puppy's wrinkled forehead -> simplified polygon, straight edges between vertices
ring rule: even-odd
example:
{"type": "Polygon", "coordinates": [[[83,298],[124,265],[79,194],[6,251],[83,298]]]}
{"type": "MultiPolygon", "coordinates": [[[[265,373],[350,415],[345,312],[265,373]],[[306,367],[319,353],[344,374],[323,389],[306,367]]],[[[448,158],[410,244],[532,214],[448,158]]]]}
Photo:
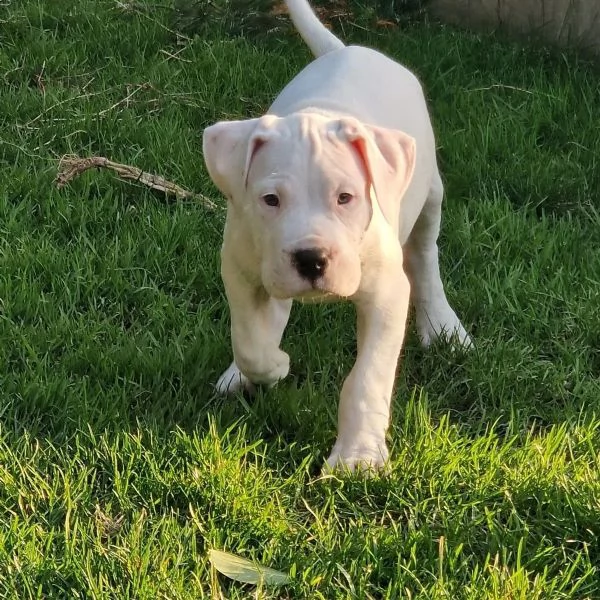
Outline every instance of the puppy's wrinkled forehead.
{"type": "Polygon", "coordinates": [[[362,162],[351,146],[339,136],[339,121],[321,115],[296,113],[285,117],[266,116],[257,126],[254,138],[254,147],[250,149],[251,155],[248,167],[248,175],[251,180],[254,175],[266,175],[265,170],[271,171],[267,175],[294,175],[301,177],[303,173],[325,171],[332,177],[353,177],[365,175],[362,162]]]}

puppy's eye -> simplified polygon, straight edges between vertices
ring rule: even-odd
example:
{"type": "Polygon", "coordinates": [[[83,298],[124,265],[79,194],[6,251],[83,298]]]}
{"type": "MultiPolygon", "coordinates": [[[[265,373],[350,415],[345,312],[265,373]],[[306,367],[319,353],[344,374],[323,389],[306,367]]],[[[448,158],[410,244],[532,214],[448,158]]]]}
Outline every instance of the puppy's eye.
{"type": "Polygon", "coordinates": [[[280,203],[279,198],[276,194],[265,194],[262,198],[265,204],[271,207],[275,207],[279,206],[280,203]]]}
{"type": "Polygon", "coordinates": [[[338,205],[343,205],[347,204],[351,202],[353,198],[353,195],[349,193],[340,193],[338,197],[338,205]]]}

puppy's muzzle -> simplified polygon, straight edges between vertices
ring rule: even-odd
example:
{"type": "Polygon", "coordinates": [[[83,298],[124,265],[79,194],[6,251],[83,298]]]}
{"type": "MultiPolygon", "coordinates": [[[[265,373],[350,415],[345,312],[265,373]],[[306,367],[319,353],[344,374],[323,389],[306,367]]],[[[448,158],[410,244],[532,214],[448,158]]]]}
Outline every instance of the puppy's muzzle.
{"type": "Polygon", "coordinates": [[[324,249],[318,248],[309,248],[294,251],[292,255],[292,263],[301,277],[314,284],[320,278],[324,275],[330,259],[324,249]]]}

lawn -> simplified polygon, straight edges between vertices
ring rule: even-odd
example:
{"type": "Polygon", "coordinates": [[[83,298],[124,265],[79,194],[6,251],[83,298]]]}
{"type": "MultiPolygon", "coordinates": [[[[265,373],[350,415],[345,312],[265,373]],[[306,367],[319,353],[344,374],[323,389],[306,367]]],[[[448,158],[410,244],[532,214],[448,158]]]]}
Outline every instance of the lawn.
{"type": "Polygon", "coordinates": [[[441,246],[442,271],[449,297],[476,342],[473,351],[453,353],[444,344],[423,351],[411,326],[397,378],[390,438],[391,473],[382,478],[320,477],[320,467],[334,440],[338,392],[355,353],[353,310],[348,305],[297,306],[283,342],[293,361],[290,378],[253,398],[218,398],[212,386],[230,359],[227,308],[219,275],[219,249],[225,204],[210,183],[201,156],[201,129],[217,119],[259,116],[285,82],[310,59],[308,51],[288,29],[239,39],[215,22],[191,39],[176,35],[170,5],[107,0],[13,1],[0,4],[0,598],[164,598],[551,599],[600,597],[600,70],[576,57],[523,47],[492,36],[468,34],[412,17],[399,28],[378,28],[366,17],[337,24],[345,40],[377,47],[414,69],[424,83],[430,103],[447,190],[441,246]],[[212,211],[193,201],[177,201],[99,170],[87,172],[60,191],[54,184],[59,157],[100,155],[154,172],[217,201],[212,211]],[[293,584],[277,589],[244,587],[212,572],[206,557],[210,548],[224,549],[292,574],[293,584]]]}

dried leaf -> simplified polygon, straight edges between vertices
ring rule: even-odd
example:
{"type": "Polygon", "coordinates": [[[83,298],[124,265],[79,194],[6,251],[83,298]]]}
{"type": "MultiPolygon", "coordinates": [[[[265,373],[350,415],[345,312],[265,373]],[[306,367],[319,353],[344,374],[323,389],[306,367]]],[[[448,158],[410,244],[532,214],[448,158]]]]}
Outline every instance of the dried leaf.
{"type": "Polygon", "coordinates": [[[396,22],[389,20],[383,19],[379,19],[375,22],[378,27],[391,28],[395,28],[398,26],[396,22]]]}
{"type": "Polygon", "coordinates": [[[209,559],[214,568],[221,573],[229,578],[242,583],[274,585],[283,585],[291,583],[291,578],[285,573],[266,567],[257,564],[253,562],[227,552],[211,549],[209,552],[209,559]]]}

